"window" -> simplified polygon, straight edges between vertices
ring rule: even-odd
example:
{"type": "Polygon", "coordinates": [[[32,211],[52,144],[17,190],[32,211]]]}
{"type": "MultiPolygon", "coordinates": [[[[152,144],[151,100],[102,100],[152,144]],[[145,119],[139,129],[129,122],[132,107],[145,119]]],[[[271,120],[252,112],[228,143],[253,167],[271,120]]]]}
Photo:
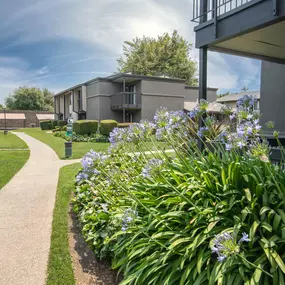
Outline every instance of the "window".
{"type": "Polygon", "coordinates": [[[81,108],[81,90],[78,90],[78,109],[80,112],[81,108]]]}
{"type": "Polygon", "coordinates": [[[134,85],[129,85],[131,86],[126,86],[126,90],[125,92],[127,93],[126,98],[126,104],[133,105],[137,104],[136,103],[136,86],[134,85]]]}

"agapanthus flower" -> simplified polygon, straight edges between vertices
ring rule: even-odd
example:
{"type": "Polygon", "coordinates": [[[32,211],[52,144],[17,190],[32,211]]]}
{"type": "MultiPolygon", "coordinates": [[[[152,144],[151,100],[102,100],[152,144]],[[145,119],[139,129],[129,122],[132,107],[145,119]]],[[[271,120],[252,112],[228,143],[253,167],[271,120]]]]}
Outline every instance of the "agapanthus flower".
{"type": "Polygon", "coordinates": [[[225,232],[215,236],[215,238],[211,247],[212,252],[218,255],[217,259],[218,259],[219,262],[222,262],[227,258],[232,255],[236,254],[240,252],[240,245],[242,242],[246,242],[250,241],[247,234],[246,233],[242,233],[242,237],[237,244],[236,240],[236,236],[232,233],[229,233],[225,232]]]}
{"type": "Polygon", "coordinates": [[[250,241],[249,236],[247,233],[243,232],[242,235],[242,237],[239,241],[239,243],[245,242],[249,242],[250,241]]]}
{"type": "Polygon", "coordinates": [[[163,160],[158,159],[154,158],[152,160],[151,158],[142,170],[142,173],[141,173],[144,178],[146,178],[150,177],[153,172],[157,171],[160,167],[164,163],[163,160]]]}
{"type": "Polygon", "coordinates": [[[201,111],[199,106],[197,106],[199,105],[195,106],[193,110],[189,111],[188,116],[192,119],[196,118],[200,111],[201,111]]]}
{"type": "Polygon", "coordinates": [[[209,127],[204,126],[206,127],[202,127],[198,130],[197,135],[200,137],[204,137],[207,133],[209,129],[207,128],[209,127]]]}
{"type": "Polygon", "coordinates": [[[226,150],[229,151],[233,148],[233,145],[229,143],[228,142],[225,146],[226,150]]]}
{"type": "Polygon", "coordinates": [[[100,204],[102,208],[103,212],[108,213],[108,204],[107,203],[103,203],[101,204],[100,204]]]}
{"type": "Polygon", "coordinates": [[[247,144],[243,141],[238,141],[237,144],[237,146],[241,149],[247,144]]]}
{"type": "Polygon", "coordinates": [[[134,221],[138,216],[138,215],[137,211],[134,210],[130,208],[125,210],[123,215],[122,218],[122,226],[121,230],[124,231],[126,231],[127,230],[130,223],[134,221]]]}
{"type": "Polygon", "coordinates": [[[241,97],[237,100],[237,105],[238,109],[248,110],[253,109],[253,108],[257,101],[257,98],[255,96],[249,95],[245,95],[241,97]]]}
{"type": "Polygon", "coordinates": [[[229,115],[229,117],[231,121],[235,119],[236,118],[236,114],[234,113],[233,113],[229,115]]]}

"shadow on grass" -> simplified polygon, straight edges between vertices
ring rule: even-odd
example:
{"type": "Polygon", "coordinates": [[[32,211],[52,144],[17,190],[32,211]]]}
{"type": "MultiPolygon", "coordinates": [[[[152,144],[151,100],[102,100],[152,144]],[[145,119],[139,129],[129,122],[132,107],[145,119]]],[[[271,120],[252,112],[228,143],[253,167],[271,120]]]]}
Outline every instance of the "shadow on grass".
{"type": "Polygon", "coordinates": [[[97,259],[92,251],[84,240],[83,236],[80,231],[80,226],[77,218],[75,213],[70,208],[69,213],[69,242],[71,257],[72,255],[74,273],[76,281],[76,284],[93,285],[118,285],[121,280],[123,279],[119,276],[117,279],[117,271],[111,269],[109,264],[105,261],[97,259]]]}

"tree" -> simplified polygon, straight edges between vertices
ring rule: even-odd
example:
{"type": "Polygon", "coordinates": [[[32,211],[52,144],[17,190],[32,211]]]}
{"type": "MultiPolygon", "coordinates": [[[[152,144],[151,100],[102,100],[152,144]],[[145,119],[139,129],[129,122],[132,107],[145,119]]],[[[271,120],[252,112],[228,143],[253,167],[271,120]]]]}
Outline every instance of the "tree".
{"type": "Polygon", "coordinates": [[[3,105],[1,103],[0,105],[0,110],[2,110],[3,109],[3,105]]]}
{"type": "Polygon", "coordinates": [[[241,91],[246,92],[250,89],[249,88],[245,86],[241,89],[241,91]]]}
{"type": "Polygon", "coordinates": [[[130,72],[134,74],[152,76],[164,76],[185,79],[186,83],[193,86],[196,86],[198,82],[196,75],[197,71],[197,65],[196,61],[190,58],[190,54],[192,47],[183,37],[179,35],[177,31],[175,31],[170,35],[166,33],[156,38],[152,38],[144,36],[143,38],[135,38],[130,42],[128,41],[124,42],[123,49],[123,56],[118,58],[118,68],[119,72],[130,72]]]}
{"type": "Polygon", "coordinates": [[[41,91],[43,92],[44,100],[45,107],[44,108],[49,111],[53,111],[54,98],[53,97],[54,94],[51,92],[46,88],[45,88],[41,91]]]}
{"type": "Polygon", "coordinates": [[[14,90],[13,93],[8,96],[5,100],[7,107],[8,108],[12,110],[30,110],[45,111],[49,111],[53,110],[53,101],[52,97],[53,95],[49,90],[45,89],[42,90],[38,88],[34,87],[31,87],[23,86],[14,90]]]}
{"type": "Polygon", "coordinates": [[[217,94],[217,98],[220,98],[225,96],[230,95],[230,92],[225,92],[227,93],[223,93],[217,94]]]}

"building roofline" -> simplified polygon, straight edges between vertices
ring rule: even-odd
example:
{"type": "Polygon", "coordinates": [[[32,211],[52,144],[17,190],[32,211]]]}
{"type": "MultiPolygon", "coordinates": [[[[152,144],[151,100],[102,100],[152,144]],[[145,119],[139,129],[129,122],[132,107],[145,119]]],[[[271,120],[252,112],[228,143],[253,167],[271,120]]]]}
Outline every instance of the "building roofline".
{"type": "Polygon", "coordinates": [[[156,80],[170,82],[181,82],[185,83],[185,80],[180,78],[163,77],[157,76],[150,76],[134,74],[124,73],[117,73],[119,74],[115,74],[105,78],[108,79],[111,81],[113,81],[122,78],[131,78],[141,80],[156,80]]]}
{"type": "Polygon", "coordinates": [[[57,96],[61,95],[72,90],[82,86],[87,85],[94,82],[102,80],[108,81],[107,78],[101,77],[97,77],[95,78],[94,78],[90,80],[84,82],[73,86],[62,91],[55,94],[54,93],[54,97],[57,96]]]}
{"type": "Polygon", "coordinates": [[[241,97],[245,95],[251,95],[255,96],[259,101],[260,99],[260,91],[246,91],[244,92],[236,93],[227,95],[217,98],[216,102],[235,102],[241,97]]]}
{"type": "MultiPolygon", "coordinates": [[[[197,90],[200,88],[197,86],[193,86],[185,85],[185,89],[190,89],[197,90]]],[[[212,91],[216,91],[220,88],[207,87],[207,90],[212,91]]]]}
{"type": "Polygon", "coordinates": [[[92,83],[99,81],[111,81],[111,82],[121,78],[131,78],[139,80],[151,80],[155,81],[174,82],[185,83],[185,80],[183,79],[154,76],[149,76],[132,74],[124,73],[118,73],[105,77],[97,77],[79,84],[73,86],[55,94],[54,96],[58,96],[77,88],[92,83]]]}

